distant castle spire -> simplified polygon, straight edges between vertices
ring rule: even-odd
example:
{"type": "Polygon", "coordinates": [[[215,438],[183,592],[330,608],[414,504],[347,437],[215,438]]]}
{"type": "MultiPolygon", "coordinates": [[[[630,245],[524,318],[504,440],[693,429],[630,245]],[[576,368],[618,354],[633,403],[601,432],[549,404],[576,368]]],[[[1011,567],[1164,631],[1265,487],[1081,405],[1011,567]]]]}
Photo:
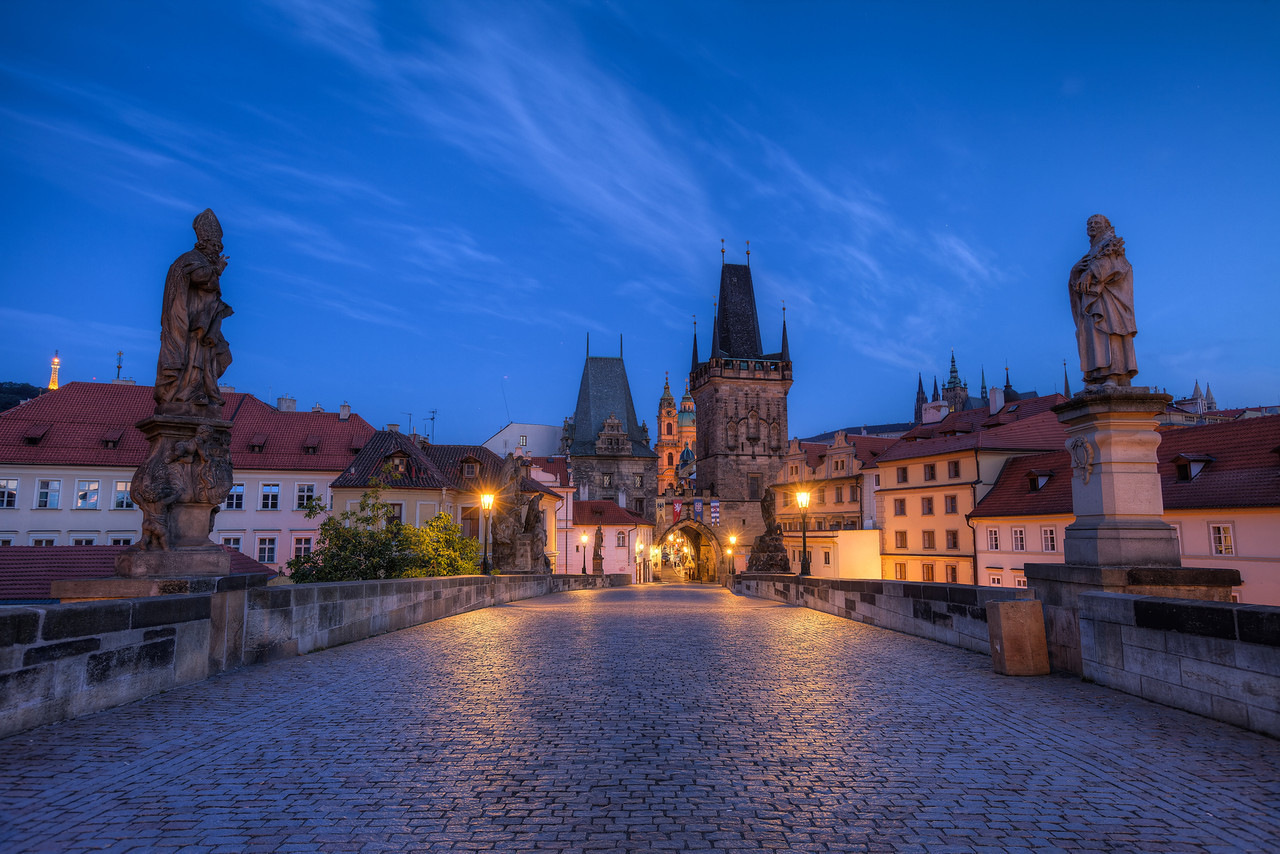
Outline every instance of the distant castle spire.
{"type": "Polygon", "coordinates": [[[55,390],[59,388],[59,372],[60,364],[59,351],[55,350],[55,354],[51,361],[51,374],[48,386],[48,390],[55,390]]]}
{"type": "Polygon", "coordinates": [[[935,374],[933,385],[933,389],[932,393],[931,402],[936,402],[940,400],[940,396],[937,378],[935,374]]]}
{"type": "Polygon", "coordinates": [[[984,400],[988,398],[988,390],[985,378],[985,366],[981,366],[980,373],[980,397],[984,400]]]}
{"type": "Polygon", "coordinates": [[[923,422],[923,409],[928,400],[923,385],[922,374],[918,374],[918,385],[913,413],[913,422],[918,424],[923,422]]]}
{"type": "Polygon", "coordinates": [[[782,315],[783,319],[782,326],[782,336],[781,361],[790,361],[788,337],[786,323],[786,308],[784,300],[782,310],[782,315]]]}
{"type": "Polygon", "coordinates": [[[691,374],[697,369],[699,363],[697,337],[696,336],[696,314],[693,317],[693,340],[692,353],[691,374]]]}
{"type": "Polygon", "coordinates": [[[1205,405],[1206,411],[1216,411],[1218,407],[1210,386],[1207,382],[1206,386],[1205,397],[1205,405]]]}
{"type": "Polygon", "coordinates": [[[710,358],[715,359],[722,358],[723,354],[720,343],[719,320],[719,308],[718,303],[713,303],[713,333],[710,358]]]}
{"type": "Polygon", "coordinates": [[[1063,393],[1064,397],[1070,398],[1071,394],[1069,382],[1069,377],[1067,369],[1067,363],[1065,358],[1063,362],[1064,370],[1064,376],[1063,393]]]}

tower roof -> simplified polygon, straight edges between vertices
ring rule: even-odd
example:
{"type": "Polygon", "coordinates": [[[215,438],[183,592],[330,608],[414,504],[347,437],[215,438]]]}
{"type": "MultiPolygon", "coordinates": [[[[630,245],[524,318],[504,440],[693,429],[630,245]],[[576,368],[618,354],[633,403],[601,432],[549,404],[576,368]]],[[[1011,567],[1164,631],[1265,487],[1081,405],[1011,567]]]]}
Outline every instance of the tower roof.
{"type": "Polygon", "coordinates": [[[759,358],[763,356],[751,271],[748,265],[723,264],[722,268],[715,333],[715,338],[723,355],[729,358],[759,358]]]}
{"type": "Polygon", "coordinates": [[[624,363],[622,357],[589,357],[585,361],[574,417],[574,437],[568,452],[573,456],[595,456],[597,439],[606,419],[612,417],[622,422],[622,429],[631,442],[631,456],[651,457],[656,455],[648,447],[638,421],[624,363]]]}
{"type": "Polygon", "coordinates": [[[664,379],[664,389],[660,399],[660,405],[674,407],[674,398],[669,386],[669,376],[664,379]]]}

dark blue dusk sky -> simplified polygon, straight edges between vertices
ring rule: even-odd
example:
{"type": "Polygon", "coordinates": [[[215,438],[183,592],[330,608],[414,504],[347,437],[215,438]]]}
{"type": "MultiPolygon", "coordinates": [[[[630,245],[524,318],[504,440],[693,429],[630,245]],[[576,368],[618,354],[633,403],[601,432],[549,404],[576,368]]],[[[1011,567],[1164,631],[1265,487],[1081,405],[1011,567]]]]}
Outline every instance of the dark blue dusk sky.
{"type": "Polygon", "coordinates": [[[44,384],[55,348],[66,380],[114,377],[116,350],[125,351],[125,376],[153,381],[160,295],[168,263],[192,245],[191,218],[212,206],[226,230],[225,298],[237,312],[224,326],[236,359],[223,381],[271,401],[282,392],[332,410],[345,400],[377,426],[438,411],[437,442],[481,442],[509,420],[557,424],[572,412],[588,333],[597,356],[624,350],[638,412],[652,424],[666,370],[679,394],[689,361],[692,314],[707,355],[722,239],[736,263],[749,239],[765,349],[778,348],[784,299],[795,371],[790,410],[792,435],[910,418],[917,373],[944,380],[951,349],[973,390],[981,370],[1001,384],[1006,362],[1018,389],[1060,390],[1065,358],[1079,387],[1066,274],[1087,247],[1085,218],[1109,215],[1135,266],[1140,382],[1185,396],[1198,378],[1224,407],[1280,402],[1280,249],[1280,3],[336,3],[5,3],[0,6],[0,293],[0,378],[44,384]]]}

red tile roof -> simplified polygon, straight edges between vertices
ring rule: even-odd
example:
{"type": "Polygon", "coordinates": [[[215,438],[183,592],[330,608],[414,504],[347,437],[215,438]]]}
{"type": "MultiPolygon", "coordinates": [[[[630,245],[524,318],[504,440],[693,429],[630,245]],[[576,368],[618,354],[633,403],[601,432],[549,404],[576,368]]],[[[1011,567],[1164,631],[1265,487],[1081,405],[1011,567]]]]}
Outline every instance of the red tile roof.
{"type": "Polygon", "coordinates": [[[965,410],[954,415],[967,416],[975,413],[980,417],[972,419],[959,417],[952,421],[950,416],[932,427],[937,428],[932,437],[910,440],[905,436],[877,458],[877,463],[930,456],[968,450],[1048,450],[1063,447],[1066,437],[1065,430],[1050,408],[1066,400],[1060,394],[1015,403],[1020,409],[1011,414],[1003,411],[993,419],[985,410],[965,410]],[[954,430],[955,435],[941,435],[954,430]]]}
{"type": "MultiPolygon", "coordinates": [[[[372,478],[397,489],[449,489],[461,492],[475,492],[498,486],[504,459],[481,445],[436,445],[417,441],[401,432],[376,431],[360,452],[332,484],[334,488],[364,488],[372,478]],[[389,457],[403,457],[406,463],[404,472],[383,472],[389,457]],[[478,467],[473,478],[464,478],[463,463],[472,460],[478,467]]],[[[557,493],[530,477],[524,477],[521,483],[521,492],[536,492],[559,498],[557,493]]]]}
{"type": "MultiPolygon", "coordinates": [[[[0,601],[50,600],[51,581],[61,580],[109,578],[115,576],[115,557],[127,548],[126,546],[58,546],[48,547],[13,546],[0,548],[0,601]]],[[[231,574],[256,573],[278,574],[273,570],[238,551],[223,547],[231,556],[231,574]]]]}
{"type": "MultiPolygon", "coordinates": [[[[1167,510],[1185,510],[1248,507],[1280,507],[1280,415],[1162,430],[1157,456],[1164,505],[1167,510]],[[1191,481],[1177,480],[1176,457],[1213,457],[1191,481]]],[[[1052,453],[1016,458],[1007,462],[992,489],[974,509],[973,517],[1072,514],[1070,461],[1066,450],[1052,453]],[[1029,492],[1027,475],[1032,469],[1052,470],[1052,476],[1041,492],[1029,492]]]]}
{"type": "Polygon", "coordinates": [[[544,472],[556,478],[558,486],[565,487],[570,486],[570,476],[566,457],[560,456],[550,457],[530,457],[534,464],[544,472]]]}
{"type": "Polygon", "coordinates": [[[573,503],[573,517],[575,526],[599,525],[652,526],[653,523],[611,501],[603,500],[579,500],[575,499],[573,503]]]}
{"type": "MultiPolygon", "coordinates": [[[[0,413],[0,463],[11,465],[139,466],[146,457],[148,443],[134,424],[151,415],[154,409],[151,386],[76,381],[0,413]],[[35,441],[26,438],[43,429],[42,437],[35,441]]],[[[283,412],[246,393],[227,392],[223,416],[232,422],[231,437],[232,465],[237,469],[340,471],[352,461],[353,450],[363,446],[375,429],[355,413],[343,421],[336,412],[283,412]],[[261,454],[249,450],[255,439],[266,439],[261,454]],[[316,439],[315,453],[308,453],[305,444],[316,439]]]]}

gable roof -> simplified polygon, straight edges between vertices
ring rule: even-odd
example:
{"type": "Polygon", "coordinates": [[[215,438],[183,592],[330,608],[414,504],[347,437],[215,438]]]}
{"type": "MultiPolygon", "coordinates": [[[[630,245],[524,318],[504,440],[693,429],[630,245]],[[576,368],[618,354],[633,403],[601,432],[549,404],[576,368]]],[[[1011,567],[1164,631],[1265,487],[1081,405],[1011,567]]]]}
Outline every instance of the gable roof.
{"type": "Polygon", "coordinates": [[[573,503],[573,517],[575,526],[603,525],[646,526],[652,527],[653,523],[611,501],[603,500],[579,500],[575,499],[573,503]]]}
{"type": "MultiPolygon", "coordinates": [[[[74,381],[0,414],[0,463],[11,465],[138,467],[145,459],[149,448],[146,439],[134,425],[154,413],[153,387],[119,383],[95,383],[74,381]]],[[[338,471],[348,466],[353,454],[375,430],[354,412],[344,421],[337,412],[284,412],[246,393],[225,392],[224,418],[231,421],[231,456],[234,469],[338,471]],[[261,440],[262,453],[251,452],[255,437],[261,440]],[[307,444],[313,443],[315,453],[308,453],[307,444]]]]}
{"type": "MultiPolygon", "coordinates": [[[[418,441],[402,433],[377,430],[349,466],[333,481],[332,488],[365,488],[372,479],[394,489],[448,489],[460,492],[473,493],[498,486],[504,459],[481,445],[435,445],[418,441]],[[404,472],[384,471],[385,463],[395,457],[403,457],[406,463],[404,472]],[[463,464],[472,461],[477,467],[475,477],[465,478],[463,464]]],[[[536,492],[559,498],[555,492],[530,477],[522,477],[520,491],[528,493],[536,492]]]]}
{"type": "MultiPolygon", "coordinates": [[[[127,546],[103,546],[59,546],[47,547],[15,546],[0,548],[0,602],[30,601],[50,601],[51,582],[58,580],[110,578],[115,576],[115,559],[127,546]]],[[[264,573],[275,576],[275,571],[238,551],[227,547],[221,547],[231,555],[231,574],[264,573]]]]}
{"type": "Polygon", "coordinates": [[[971,450],[1048,450],[1062,447],[1065,442],[1066,432],[1051,407],[1066,401],[1062,395],[1055,394],[1007,405],[993,416],[987,408],[952,413],[936,424],[922,425],[906,434],[877,458],[877,463],[971,450]]]}
{"type": "MultiPolygon", "coordinates": [[[[1280,416],[1267,416],[1223,423],[1163,429],[1157,452],[1157,468],[1160,478],[1165,510],[1186,510],[1247,507],[1280,507],[1280,416]],[[1177,461],[1179,457],[1213,457],[1191,481],[1177,480],[1177,461]]],[[[975,506],[972,517],[1069,514],[1073,513],[1070,483],[1072,472],[1069,454],[1065,451],[1015,458],[1006,463],[989,493],[975,506]],[[1030,492],[1027,477],[1033,470],[1050,470],[1052,475],[1041,491],[1030,492]]]]}
{"type": "Polygon", "coordinates": [[[621,422],[622,429],[631,445],[630,456],[656,457],[656,453],[648,447],[638,422],[623,358],[586,356],[572,425],[573,439],[568,451],[571,456],[595,456],[597,439],[607,418],[614,417],[621,422]]]}

